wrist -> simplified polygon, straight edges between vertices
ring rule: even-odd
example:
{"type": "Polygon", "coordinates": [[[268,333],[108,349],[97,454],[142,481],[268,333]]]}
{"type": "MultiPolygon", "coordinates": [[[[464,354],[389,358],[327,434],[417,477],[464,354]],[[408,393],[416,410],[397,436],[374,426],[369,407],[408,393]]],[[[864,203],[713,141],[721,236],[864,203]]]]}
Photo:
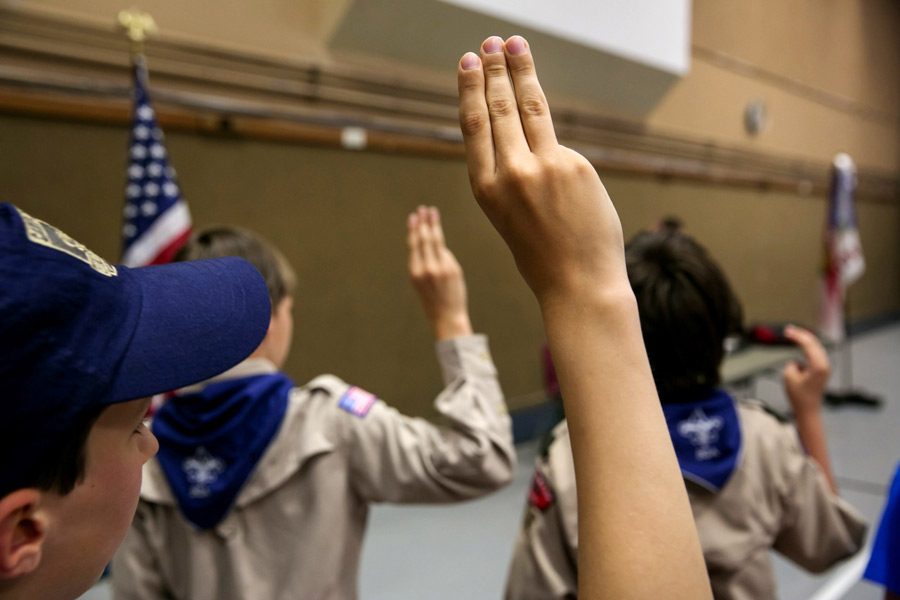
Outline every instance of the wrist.
{"type": "Polygon", "coordinates": [[[822,421],[822,417],[821,412],[818,408],[818,406],[805,406],[799,409],[796,407],[794,408],[795,414],[795,419],[799,425],[812,424],[820,424],[822,421]]]}
{"type": "Polygon", "coordinates": [[[792,407],[797,418],[808,418],[821,415],[822,394],[809,394],[811,393],[802,394],[794,393],[796,394],[789,394],[789,400],[792,407]]]}
{"type": "Polygon", "coordinates": [[[586,319],[590,321],[618,320],[624,317],[637,315],[637,303],[633,292],[627,279],[608,285],[596,285],[570,288],[566,290],[560,290],[542,295],[538,300],[545,322],[549,322],[586,319]]]}
{"type": "Polygon", "coordinates": [[[587,346],[593,349],[586,352],[594,358],[587,361],[594,368],[603,368],[614,356],[618,360],[627,362],[630,366],[639,365],[646,366],[649,379],[649,367],[642,337],[637,303],[632,289],[627,285],[607,288],[600,293],[573,294],[542,303],[541,308],[547,338],[561,384],[564,388],[563,375],[566,363],[580,362],[587,346]],[[601,352],[612,352],[604,357],[601,352]]]}
{"type": "Polygon", "coordinates": [[[432,323],[432,328],[437,341],[472,335],[473,331],[468,312],[451,315],[446,315],[435,319],[432,323]]]}

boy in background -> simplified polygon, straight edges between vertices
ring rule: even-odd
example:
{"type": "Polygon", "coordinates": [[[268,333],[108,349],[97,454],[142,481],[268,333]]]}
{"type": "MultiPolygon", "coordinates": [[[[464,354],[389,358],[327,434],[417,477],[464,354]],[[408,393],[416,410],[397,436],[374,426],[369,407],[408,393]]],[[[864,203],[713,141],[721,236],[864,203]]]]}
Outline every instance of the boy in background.
{"type": "Polygon", "coordinates": [[[471,332],[463,272],[445,243],[437,209],[421,207],[408,217],[409,272],[435,336],[445,387],[434,403],[448,425],[442,428],[401,414],[368,392],[325,374],[298,388],[280,371],[291,343],[294,274],[282,256],[260,237],[231,227],[200,232],[187,246],[181,258],[238,255],[253,263],[267,280],[273,309],[268,334],[256,352],[240,365],[198,386],[181,390],[155,415],[152,427],[161,444],[158,460],[147,463],[137,518],[111,568],[117,600],[168,598],[198,600],[318,598],[355,599],[359,561],[369,504],[374,502],[417,503],[454,502],[481,496],[510,482],[515,464],[510,422],[485,337],[471,332]]]}
{"type": "Polygon", "coordinates": [[[0,382],[0,415],[0,599],[71,600],[86,591],[98,578],[130,525],[139,494],[142,466],[157,450],[157,441],[143,423],[151,395],[207,378],[245,358],[264,336],[270,308],[264,284],[258,273],[243,260],[228,259],[133,269],[109,264],[84,246],[52,226],[6,203],[0,205],[0,382]],[[212,340],[202,356],[195,351],[212,340]]]}
{"type": "MultiPolygon", "coordinates": [[[[643,336],[665,416],[687,488],[715,597],[721,599],[775,598],[777,592],[768,553],[772,548],[809,571],[820,572],[860,549],[866,528],[860,515],[836,495],[821,418],[821,403],[830,368],[826,353],[812,333],[790,326],[785,334],[804,351],[804,364],[793,362],[784,367],[784,385],[797,419],[797,430],[778,421],[757,402],[737,402],[719,387],[724,337],[740,329],[741,309],[723,272],[702,247],[687,235],[665,229],[638,234],[626,247],[626,267],[637,300],[643,336]]],[[[578,568],[577,503],[568,425],[565,421],[556,427],[538,459],[525,515],[510,568],[506,597],[511,599],[576,597],[578,568]]]]}

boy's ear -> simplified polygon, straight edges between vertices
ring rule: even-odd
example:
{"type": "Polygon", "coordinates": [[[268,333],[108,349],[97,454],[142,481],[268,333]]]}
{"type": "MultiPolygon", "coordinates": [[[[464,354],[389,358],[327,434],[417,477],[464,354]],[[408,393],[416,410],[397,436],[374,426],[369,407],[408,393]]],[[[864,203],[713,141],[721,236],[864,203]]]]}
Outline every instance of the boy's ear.
{"type": "Polygon", "coordinates": [[[39,509],[41,500],[41,493],[35,489],[21,489],[0,498],[0,580],[17,578],[35,571],[39,564],[46,535],[46,518],[39,509]]]}

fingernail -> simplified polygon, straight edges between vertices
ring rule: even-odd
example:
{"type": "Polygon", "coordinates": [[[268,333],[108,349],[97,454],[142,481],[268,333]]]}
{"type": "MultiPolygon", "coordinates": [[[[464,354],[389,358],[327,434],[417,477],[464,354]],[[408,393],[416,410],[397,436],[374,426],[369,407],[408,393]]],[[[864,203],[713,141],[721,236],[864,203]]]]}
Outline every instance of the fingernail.
{"type": "Polygon", "coordinates": [[[510,55],[520,55],[525,53],[527,49],[527,41],[522,37],[517,35],[509,38],[506,43],[506,48],[510,55]]]}
{"type": "Polygon", "coordinates": [[[479,57],[475,54],[471,52],[467,52],[461,59],[461,66],[463,70],[472,70],[478,68],[480,65],[480,61],[479,57]]]}
{"type": "Polygon", "coordinates": [[[486,53],[497,53],[502,51],[503,44],[503,40],[497,36],[493,36],[485,40],[482,47],[486,53]]]}

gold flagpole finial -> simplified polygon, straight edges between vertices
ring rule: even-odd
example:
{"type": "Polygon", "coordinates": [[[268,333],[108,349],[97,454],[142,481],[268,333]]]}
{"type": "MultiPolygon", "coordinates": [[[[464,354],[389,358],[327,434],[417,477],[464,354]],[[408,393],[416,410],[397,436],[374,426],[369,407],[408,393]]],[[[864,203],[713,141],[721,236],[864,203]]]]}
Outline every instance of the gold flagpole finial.
{"type": "Polygon", "coordinates": [[[141,12],[138,8],[132,8],[127,10],[122,10],[118,15],[118,24],[126,33],[132,43],[132,55],[142,54],[144,43],[148,36],[158,32],[157,26],[153,18],[150,14],[141,12]]]}

